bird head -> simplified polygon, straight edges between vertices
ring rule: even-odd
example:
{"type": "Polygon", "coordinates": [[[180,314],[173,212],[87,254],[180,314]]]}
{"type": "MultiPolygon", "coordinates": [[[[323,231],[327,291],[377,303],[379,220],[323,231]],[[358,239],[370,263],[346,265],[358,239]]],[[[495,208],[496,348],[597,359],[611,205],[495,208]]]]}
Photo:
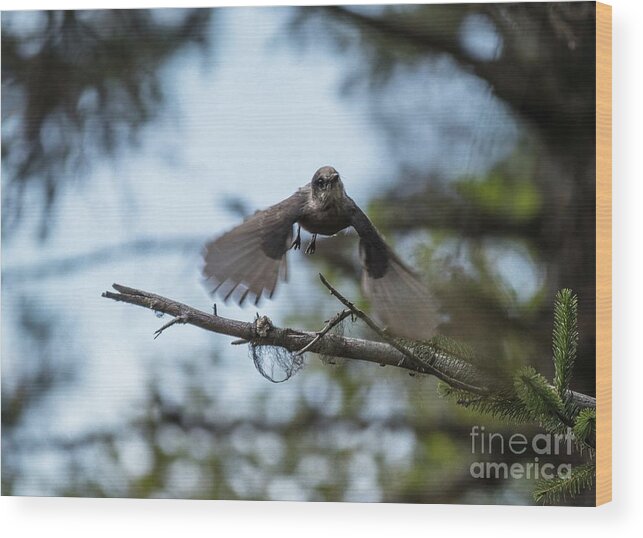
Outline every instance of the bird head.
{"type": "Polygon", "coordinates": [[[332,166],[324,166],[316,171],[311,181],[311,187],[313,196],[317,199],[326,202],[339,198],[344,195],[344,188],[339,174],[332,166]]]}

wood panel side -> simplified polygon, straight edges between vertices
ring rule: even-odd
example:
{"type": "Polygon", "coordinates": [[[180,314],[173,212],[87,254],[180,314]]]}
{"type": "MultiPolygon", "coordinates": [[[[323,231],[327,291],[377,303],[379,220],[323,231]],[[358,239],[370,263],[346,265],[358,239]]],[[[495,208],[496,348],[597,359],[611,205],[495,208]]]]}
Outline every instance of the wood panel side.
{"type": "Polygon", "coordinates": [[[612,495],[612,315],[612,142],[612,7],[606,4],[596,3],[596,246],[596,350],[597,442],[596,506],[611,501],[612,495]]]}

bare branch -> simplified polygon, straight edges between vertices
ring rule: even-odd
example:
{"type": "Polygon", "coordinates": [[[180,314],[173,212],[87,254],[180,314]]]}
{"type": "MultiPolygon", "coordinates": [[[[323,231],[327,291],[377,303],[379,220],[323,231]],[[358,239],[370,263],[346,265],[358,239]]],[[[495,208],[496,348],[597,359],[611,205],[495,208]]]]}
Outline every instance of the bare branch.
{"type": "Polygon", "coordinates": [[[258,318],[252,322],[245,322],[207,313],[184,304],[149,292],[114,284],[113,288],[118,292],[105,291],[101,296],[117,301],[136,305],[176,317],[183,316],[185,323],[216,333],[228,335],[255,345],[278,346],[293,352],[301,350],[303,346],[310,344],[308,351],[344,358],[362,360],[396,367],[405,357],[386,343],[372,341],[329,334],[311,344],[317,336],[317,333],[277,327],[271,324],[267,331],[264,326],[261,336],[257,330],[258,318]]]}
{"type": "MultiPolygon", "coordinates": [[[[389,336],[373,321],[335,290],[336,297],[341,296],[350,311],[377,329],[378,333],[388,341],[382,342],[341,336],[326,332],[321,339],[318,333],[277,327],[265,316],[258,317],[252,322],[245,322],[207,313],[184,304],[149,292],[114,284],[116,292],[106,291],[101,296],[117,301],[132,304],[180,318],[165,325],[157,333],[176,323],[190,324],[205,330],[234,337],[256,346],[277,346],[296,353],[306,346],[308,351],[339,358],[358,360],[403,368],[415,372],[434,375],[455,387],[472,391],[471,386],[479,393],[487,394],[493,391],[493,380],[474,366],[429,343],[423,343],[421,348],[428,351],[424,360],[417,357],[416,353],[389,336]]],[[[570,390],[570,397],[579,408],[596,408],[596,399],[570,390]]]]}

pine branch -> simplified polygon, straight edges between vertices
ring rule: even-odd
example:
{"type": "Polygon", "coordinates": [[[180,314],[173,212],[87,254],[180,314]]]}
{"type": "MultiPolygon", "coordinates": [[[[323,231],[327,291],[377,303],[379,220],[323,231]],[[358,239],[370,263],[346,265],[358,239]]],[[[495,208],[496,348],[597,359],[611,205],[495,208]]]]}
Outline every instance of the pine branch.
{"type": "Polygon", "coordinates": [[[582,443],[592,448],[595,447],[596,439],[596,409],[582,409],[576,418],[575,423],[573,428],[573,432],[577,442],[582,443]]]}
{"type": "Polygon", "coordinates": [[[537,421],[545,428],[550,431],[563,431],[568,427],[573,427],[573,421],[565,415],[564,405],[558,394],[542,375],[538,373],[531,367],[525,367],[515,375],[515,388],[517,396],[531,413],[533,420],[537,421]]]}
{"type": "Polygon", "coordinates": [[[514,396],[503,396],[501,394],[489,397],[481,397],[475,394],[455,389],[443,383],[439,387],[439,391],[442,396],[452,399],[459,405],[476,412],[488,415],[516,424],[522,424],[533,421],[533,416],[525,404],[514,396]]]}
{"type": "Polygon", "coordinates": [[[540,480],[537,484],[534,493],[534,498],[537,502],[541,502],[551,504],[557,503],[568,498],[574,497],[584,491],[592,487],[595,479],[595,463],[591,462],[575,468],[569,477],[558,477],[546,480],[540,480]]]}
{"type": "Polygon", "coordinates": [[[564,289],[557,292],[554,309],[553,350],[553,359],[555,372],[554,383],[559,396],[565,401],[571,378],[574,364],[576,357],[579,337],[577,325],[577,296],[569,289],[564,289]]]}

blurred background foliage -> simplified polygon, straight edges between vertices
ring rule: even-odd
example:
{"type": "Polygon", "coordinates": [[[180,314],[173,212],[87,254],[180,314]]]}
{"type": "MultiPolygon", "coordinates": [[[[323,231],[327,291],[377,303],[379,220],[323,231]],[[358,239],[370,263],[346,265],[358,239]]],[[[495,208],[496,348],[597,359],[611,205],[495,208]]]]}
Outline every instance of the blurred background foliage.
{"type": "MultiPolygon", "coordinates": [[[[595,394],[595,284],[594,5],[583,3],[427,5],[299,8],[285,9],[281,32],[292,48],[326,47],[345,71],[339,95],[365,103],[371,120],[388,149],[382,156],[395,172],[369,202],[368,214],[405,257],[413,259],[438,299],[445,319],[440,332],[470,345],[477,355],[509,371],[528,363],[551,378],[551,314],[555,291],[566,286],[578,293],[580,342],[573,389],[595,394]],[[454,87],[465,88],[471,101],[456,103],[454,87]],[[436,139],[450,148],[449,154],[435,157],[436,139]],[[444,114],[437,117],[427,102],[444,102],[444,114]]],[[[44,319],[36,296],[29,296],[29,283],[53,270],[82,279],[85,271],[115,257],[177,249],[197,250],[202,238],[189,237],[114,248],[50,264],[6,270],[3,254],[3,307],[21,313],[10,329],[19,335],[20,368],[2,378],[2,494],[34,494],[34,487],[50,495],[383,501],[388,502],[530,503],[533,484],[528,481],[472,479],[470,427],[483,421],[489,431],[534,434],[538,429],[517,428],[478,416],[437,397],[434,380],[369,365],[312,360],[291,382],[259,386],[243,413],[222,396],[222,383],[246,383],[227,371],[226,351],[207,349],[161,364],[148,360],[148,380],[136,409],[116,426],[48,437],[37,425],[50,392],[73,382],[83,370],[83,350],[75,347],[73,323],[62,316],[44,319]]],[[[173,56],[188,48],[201,55],[217,49],[217,10],[46,12],[26,25],[17,14],[2,14],[2,206],[3,246],[22,228],[24,207],[37,207],[42,220],[37,241],[45,244],[57,218],[52,208],[63,191],[82,189],[97,158],[117,159],[120,149],[135,143],[143,125],[152,124],[167,103],[159,75],[173,56]]],[[[343,289],[353,289],[356,301],[359,266],[351,236],[322,240],[313,263],[343,289]]],[[[320,329],[321,297],[289,313],[290,325],[320,329]]],[[[534,461],[530,451],[506,460],[534,461]]],[[[351,334],[373,336],[347,323],[351,334]]],[[[592,504],[591,493],[573,502],[592,504]]],[[[229,202],[241,212],[242,201],[229,202]]]]}
{"type": "Polygon", "coordinates": [[[172,56],[191,46],[207,47],[212,37],[209,32],[211,11],[187,10],[180,15],[175,12],[168,18],[164,10],[114,10],[72,11],[43,11],[41,16],[21,18],[11,14],[3,16],[2,35],[2,164],[8,179],[3,182],[3,206],[11,209],[3,212],[3,238],[7,237],[19,222],[26,196],[37,196],[36,203],[42,207],[41,236],[47,235],[52,208],[66,181],[88,179],[82,170],[98,157],[114,157],[123,146],[135,144],[142,127],[156,119],[164,101],[159,72],[172,56]]]}

